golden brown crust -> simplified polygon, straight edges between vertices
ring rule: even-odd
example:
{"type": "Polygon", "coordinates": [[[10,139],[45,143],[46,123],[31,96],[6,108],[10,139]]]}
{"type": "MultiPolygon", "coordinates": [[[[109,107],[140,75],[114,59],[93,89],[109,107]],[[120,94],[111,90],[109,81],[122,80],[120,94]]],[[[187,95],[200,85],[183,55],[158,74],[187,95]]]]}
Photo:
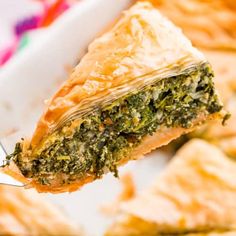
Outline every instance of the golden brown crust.
{"type": "MultiPolygon", "coordinates": [[[[149,3],[139,3],[123,14],[125,15],[110,31],[94,41],[89,47],[89,51],[74,70],[69,78],[49,102],[45,112],[39,121],[31,142],[23,142],[23,158],[29,159],[35,156],[45,144],[42,140],[47,138],[51,128],[67,111],[82,104],[89,99],[89,101],[97,101],[101,96],[103,100],[105,95],[113,95],[118,86],[125,85],[125,88],[129,88],[131,82],[139,80],[142,84],[146,85],[146,78],[143,76],[154,71],[162,71],[164,67],[173,76],[171,68],[179,68],[182,70],[187,65],[205,61],[205,57],[192,46],[190,41],[183,35],[181,31],[165,18],[149,3]],[[27,151],[30,144],[33,152],[28,155],[27,151]]],[[[147,136],[143,141],[129,156],[122,158],[122,162],[118,165],[124,164],[129,160],[139,158],[153,149],[165,145],[174,139],[185,133],[189,132],[200,123],[218,116],[219,114],[210,116],[205,115],[196,120],[192,128],[188,129],[180,128],[167,128],[158,130],[153,136],[147,136]]],[[[92,182],[95,178],[94,176],[88,176],[69,184],[63,184],[63,176],[60,172],[50,183],[50,186],[35,182],[34,179],[23,179],[27,184],[28,187],[34,187],[40,192],[50,192],[57,193],[76,190],[86,183],[92,182]]],[[[22,174],[17,170],[10,171],[8,167],[7,172],[17,178],[22,179],[22,174]]]]}
{"type": "Polygon", "coordinates": [[[157,229],[155,225],[155,223],[144,221],[142,221],[142,219],[134,217],[135,216],[125,216],[112,225],[106,232],[104,236],[142,236],[146,235],[151,236],[163,236],[161,235],[172,236],[176,235],[183,236],[234,236],[236,235],[236,231],[234,230],[206,230],[208,231],[204,233],[202,232],[201,234],[198,229],[197,231],[200,233],[192,233],[183,232],[183,234],[179,233],[178,234],[174,234],[167,230],[164,234],[160,234],[157,229]]]}
{"type": "Polygon", "coordinates": [[[44,135],[48,133],[52,125],[67,111],[84,100],[89,97],[98,96],[102,91],[106,91],[117,86],[128,82],[138,77],[149,73],[160,68],[176,63],[184,57],[192,57],[194,61],[204,60],[203,55],[193,48],[190,41],[181,33],[181,31],[165,18],[150,4],[146,2],[137,4],[123,14],[123,16],[111,30],[93,42],[89,47],[88,52],[74,70],[68,79],[48,103],[45,112],[39,122],[31,143],[34,146],[38,144],[44,135]]]}
{"type": "Polygon", "coordinates": [[[193,44],[199,47],[214,49],[225,49],[236,50],[236,34],[235,30],[236,26],[236,2],[233,0],[216,0],[218,1],[210,0],[206,1],[198,0],[153,0],[148,0],[151,2],[166,16],[172,20],[177,26],[181,27],[186,35],[192,40],[193,44]]]}
{"type": "Polygon", "coordinates": [[[236,231],[232,230],[233,231],[219,232],[215,232],[205,233],[201,233],[189,234],[186,236],[234,236],[236,235],[236,231]]]}
{"type": "MultiPolygon", "coordinates": [[[[228,158],[218,149],[214,146],[200,140],[192,140],[179,150],[174,158],[169,165],[150,188],[129,202],[123,203],[122,207],[124,219],[117,226],[120,232],[122,224],[131,230],[137,228],[138,222],[142,225],[142,229],[153,235],[152,232],[177,232],[216,229],[236,229],[236,205],[235,201],[236,195],[236,163],[228,158]],[[137,223],[129,223],[133,221],[137,223]]],[[[124,230],[123,235],[129,235],[124,230]]],[[[111,233],[107,235],[117,235],[111,233]]]]}
{"type": "Polygon", "coordinates": [[[78,229],[70,223],[68,219],[55,207],[47,202],[44,198],[32,190],[26,190],[14,187],[0,185],[0,194],[1,198],[0,205],[0,235],[23,236],[29,235],[30,236],[42,236],[40,235],[55,236],[66,235],[70,236],[81,235],[78,229]]]}

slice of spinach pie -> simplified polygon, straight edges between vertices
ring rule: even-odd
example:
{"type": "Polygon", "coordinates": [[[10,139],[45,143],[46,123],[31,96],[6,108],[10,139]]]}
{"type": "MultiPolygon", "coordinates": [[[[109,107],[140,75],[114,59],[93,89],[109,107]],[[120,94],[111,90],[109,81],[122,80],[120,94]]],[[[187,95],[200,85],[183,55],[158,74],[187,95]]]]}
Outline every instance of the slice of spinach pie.
{"type": "Polygon", "coordinates": [[[117,166],[139,157],[155,148],[159,147],[168,143],[179,136],[192,130],[207,120],[212,119],[223,118],[222,105],[215,90],[213,82],[213,72],[210,65],[202,54],[196,48],[192,47],[191,42],[184,36],[180,30],[164,17],[149,3],[138,3],[125,12],[122,17],[111,30],[95,40],[89,47],[88,52],[74,70],[68,79],[51,99],[44,112],[30,141],[25,140],[17,144],[14,153],[8,156],[8,165],[4,167],[6,172],[25,181],[27,187],[33,187],[42,192],[55,192],[74,191],[84,184],[93,181],[109,171],[117,175],[117,166]]]}

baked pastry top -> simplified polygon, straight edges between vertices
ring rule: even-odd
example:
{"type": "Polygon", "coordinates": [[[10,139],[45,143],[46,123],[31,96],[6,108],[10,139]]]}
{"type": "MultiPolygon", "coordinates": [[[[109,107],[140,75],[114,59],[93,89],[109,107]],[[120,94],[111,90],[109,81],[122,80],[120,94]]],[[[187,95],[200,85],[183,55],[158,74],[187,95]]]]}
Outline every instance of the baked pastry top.
{"type": "Polygon", "coordinates": [[[41,235],[48,236],[78,236],[82,235],[79,229],[72,224],[69,220],[60,210],[50,203],[42,196],[32,190],[27,190],[16,187],[12,187],[4,185],[0,185],[0,194],[1,198],[0,205],[0,235],[23,236],[43,236],[41,235]]]}
{"type": "Polygon", "coordinates": [[[116,221],[108,231],[107,235],[111,236],[126,235],[184,235],[188,233],[205,235],[212,231],[221,232],[235,230],[236,226],[236,204],[235,200],[236,196],[236,165],[235,161],[229,158],[215,146],[199,139],[193,139],[183,146],[177,153],[160,175],[154,182],[151,187],[128,202],[124,202],[121,206],[121,213],[116,221]]]}
{"type": "Polygon", "coordinates": [[[14,153],[8,156],[8,161],[4,171],[25,182],[28,187],[35,187],[38,191],[55,192],[74,191],[84,184],[101,177],[105,173],[110,171],[117,175],[117,166],[125,163],[130,160],[137,159],[153,149],[166,144],[183,134],[188,132],[207,120],[221,118],[222,105],[215,90],[213,80],[213,72],[210,65],[203,56],[182,33],[180,29],[176,27],[167,19],[160,14],[151,4],[146,2],[136,4],[124,13],[122,17],[111,30],[95,40],[89,47],[88,52],[77,66],[67,80],[53,97],[48,101],[46,109],[39,122],[31,140],[25,140],[17,144],[14,153]]]}

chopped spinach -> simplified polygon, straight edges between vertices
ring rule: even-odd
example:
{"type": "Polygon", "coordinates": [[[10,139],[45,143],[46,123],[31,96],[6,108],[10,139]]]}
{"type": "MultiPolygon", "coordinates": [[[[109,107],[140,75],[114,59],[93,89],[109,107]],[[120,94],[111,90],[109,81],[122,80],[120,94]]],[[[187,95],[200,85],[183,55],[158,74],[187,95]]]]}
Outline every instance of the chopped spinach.
{"type": "Polygon", "coordinates": [[[88,115],[83,117],[83,121],[68,135],[68,131],[73,121],[68,122],[64,127],[50,135],[46,141],[48,144],[39,152],[31,152],[35,154],[28,160],[22,157],[22,153],[19,149],[19,143],[16,147],[16,150],[9,158],[15,161],[25,177],[34,179],[42,184],[50,185],[51,181],[56,175],[61,174],[65,175],[63,183],[70,183],[77,179],[81,179],[89,175],[99,178],[104,172],[111,171],[117,176],[117,166],[124,157],[128,158],[131,151],[141,143],[143,138],[147,135],[151,135],[161,127],[177,127],[190,128],[199,114],[210,114],[221,111],[222,107],[215,92],[213,81],[213,73],[209,64],[203,62],[196,70],[187,72],[180,75],[163,79],[152,85],[147,86],[140,91],[132,91],[128,94],[114,102],[113,104],[103,108],[98,108],[88,115]]]}

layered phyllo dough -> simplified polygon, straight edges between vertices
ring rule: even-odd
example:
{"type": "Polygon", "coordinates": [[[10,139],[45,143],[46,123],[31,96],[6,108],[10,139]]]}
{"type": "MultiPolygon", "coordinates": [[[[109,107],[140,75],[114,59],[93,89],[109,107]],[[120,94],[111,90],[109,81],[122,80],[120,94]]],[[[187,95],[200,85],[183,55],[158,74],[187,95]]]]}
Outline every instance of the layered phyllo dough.
{"type": "Polygon", "coordinates": [[[123,13],[122,17],[111,30],[95,40],[89,47],[88,52],[77,66],[67,80],[53,97],[48,101],[46,109],[39,122],[31,140],[23,140],[17,144],[14,153],[8,156],[8,160],[4,170],[25,183],[29,187],[35,187],[39,191],[59,192],[74,191],[84,184],[102,177],[104,173],[113,172],[117,176],[117,167],[131,160],[136,159],[156,148],[166,144],[183,134],[191,131],[206,121],[223,117],[222,106],[214,87],[213,79],[214,75],[211,66],[200,52],[192,46],[190,41],[182,34],[181,30],[164,17],[149,3],[138,3],[123,13]]]}
{"type": "Polygon", "coordinates": [[[84,235],[78,227],[72,224],[68,218],[55,206],[48,202],[43,196],[39,196],[39,194],[32,190],[25,190],[18,187],[13,187],[2,185],[0,187],[0,194],[1,198],[0,205],[0,235],[5,236],[79,236],[84,235]]]}
{"type": "Polygon", "coordinates": [[[236,223],[236,163],[228,157],[216,147],[206,142],[199,139],[193,139],[182,147],[176,154],[167,167],[147,190],[142,192],[138,195],[128,202],[124,202],[121,206],[121,212],[118,216],[115,223],[109,228],[106,234],[108,236],[135,236],[139,235],[158,236],[166,235],[170,236],[179,235],[183,236],[190,235],[235,235],[236,223]]]}

